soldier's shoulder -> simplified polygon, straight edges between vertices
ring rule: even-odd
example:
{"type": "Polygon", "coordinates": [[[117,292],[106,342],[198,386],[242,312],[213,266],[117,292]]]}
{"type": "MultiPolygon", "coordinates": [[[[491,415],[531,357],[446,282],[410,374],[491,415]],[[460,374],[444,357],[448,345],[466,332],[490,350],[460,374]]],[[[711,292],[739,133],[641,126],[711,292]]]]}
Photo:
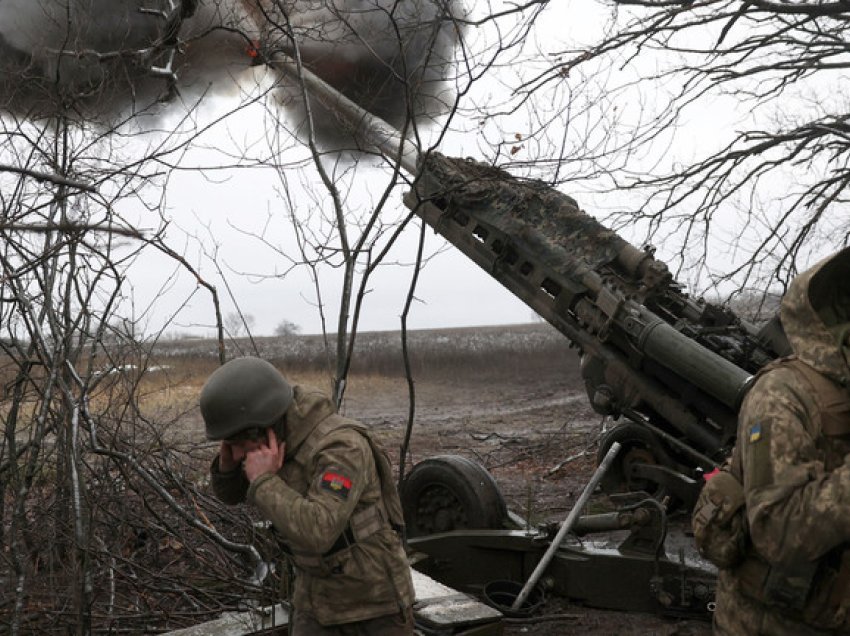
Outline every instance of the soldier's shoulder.
{"type": "Polygon", "coordinates": [[[745,412],[752,408],[762,409],[766,406],[783,406],[791,405],[807,410],[811,407],[812,395],[804,377],[791,361],[770,365],[772,366],[758,374],[745,399],[741,410],[745,412]]]}
{"type": "Polygon", "coordinates": [[[809,382],[792,361],[772,365],[764,372],[759,374],[742,405],[739,417],[742,421],[748,422],[754,417],[763,418],[772,414],[782,418],[789,412],[804,420],[810,419],[817,410],[816,396],[809,382]]]}
{"type": "Polygon", "coordinates": [[[368,448],[368,441],[365,437],[365,432],[362,425],[358,422],[335,413],[330,416],[324,424],[326,430],[320,442],[322,446],[343,445],[355,448],[368,448]]]}
{"type": "Polygon", "coordinates": [[[783,359],[772,364],[757,375],[750,393],[754,394],[763,393],[769,394],[778,393],[796,392],[804,384],[804,379],[796,368],[796,362],[791,359],[783,359]]]}

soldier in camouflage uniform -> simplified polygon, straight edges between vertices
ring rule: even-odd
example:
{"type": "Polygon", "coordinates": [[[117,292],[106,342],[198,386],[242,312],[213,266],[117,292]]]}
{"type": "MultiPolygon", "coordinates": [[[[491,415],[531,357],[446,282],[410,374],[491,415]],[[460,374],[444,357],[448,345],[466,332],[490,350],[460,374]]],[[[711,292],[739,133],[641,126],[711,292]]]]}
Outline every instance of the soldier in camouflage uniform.
{"type": "Polygon", "coordinates": [[[202,389],[200,404],[208,438],[221,441],[220,451],[211,468],[212,486],[217,496],[228,505],[248,500],[271,521],[294,565],[296,576],[292,601],[294,617],[289,626],[292,636],[335,635],[410,636],[413,632],[411,572],[400,539],[401,510],[387,457],[362,426],[337,414],[330,400],[321,392],[288,384],[274,366],[257,358],[238,358],[223,365],[211,375],[202,389]]]}
{"type": "Polygon", "coordinates": [[[795,355],[772,364],[760,373],[742,406],[732,467],[742,481],[749,538],[743,563],[719,573],[715,634],[760,635],[850,634],[850,421],[850,247],[816,265],[793,281],[781,305],[782,323],[795,355]]]}

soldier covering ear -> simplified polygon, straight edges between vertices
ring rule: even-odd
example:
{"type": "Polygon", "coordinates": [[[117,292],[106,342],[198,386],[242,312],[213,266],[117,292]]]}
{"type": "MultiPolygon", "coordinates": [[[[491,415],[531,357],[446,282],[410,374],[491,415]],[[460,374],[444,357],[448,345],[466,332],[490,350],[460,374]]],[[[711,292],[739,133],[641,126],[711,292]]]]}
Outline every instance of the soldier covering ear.
{"type": "Polygon", "coordinates": [[[292,604],[295,612],[289,631],[293,636],[328,635],[354,633],[381,636],[411,636],[413,632],[413,591],[411,575],[400,537],[403,516],[387,455],[361,423],[339,416],[329,398],[319,391],[289,384],[271,364],[257,358],[241,358],[228,362],[211,375],[201,392],[200,402],[208,439],[221,441],[221,448],[211,467],[212,486],[217,496],[228,505],[246,501],[256,506],[264,517],[271,521],[296,572],[292,604]]]}

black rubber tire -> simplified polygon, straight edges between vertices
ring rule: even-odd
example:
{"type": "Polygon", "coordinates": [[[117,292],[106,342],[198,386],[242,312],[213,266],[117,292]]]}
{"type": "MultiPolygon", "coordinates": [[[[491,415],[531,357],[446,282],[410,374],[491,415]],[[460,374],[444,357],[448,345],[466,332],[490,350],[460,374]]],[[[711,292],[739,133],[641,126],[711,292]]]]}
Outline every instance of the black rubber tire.
{"type": "Polygon", "coordinates": [[[661,499],[667,494],[666,489],[654,482],[632,481],[628,478],[630,464],[634,462],[667,465],[672,463],[654,433],[632,422],[615,425],[601,437],[597,457],[597,465],[601,462],[615,441],[623,445],[615,460],[601,480],[600,487],[606,494],[614,494],[643,491],[657,499],[661,499]]]}
{"type": "Polygon", "coordinates": [[[505,502],[493,478],[485,468],[473,460],[458,455],[443,455],[429,458],[415,465],[402,483],[400,494],[408,536],[413,537],[465,529],[498,529],[503,527],[507,514],[505,502]]]}

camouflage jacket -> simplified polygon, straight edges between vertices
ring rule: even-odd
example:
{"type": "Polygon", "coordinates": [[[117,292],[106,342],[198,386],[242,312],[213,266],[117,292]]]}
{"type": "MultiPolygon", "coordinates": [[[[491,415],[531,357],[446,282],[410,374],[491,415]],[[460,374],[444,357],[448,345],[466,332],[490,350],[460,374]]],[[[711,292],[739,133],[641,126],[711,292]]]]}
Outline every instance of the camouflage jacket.
{"type": "Polygon", "coordinates": [[[370,441],[356,428],[357,424],[338,415],[329,399],[321,392],[295,386],[293,402],[286,414],[284,465],[277,475],[262,475],[249,485],[241,469],[224,474],[218,470],[218,457],[214,461],[211,471],[213,490],[223,502],[233,504],[246,500],[257,506],[265,518],[271,521],[297,570],[292,602],[296,611],[310,614],[322,625],[333,625],[363,620],[400,612],[413,605],[413,591],[409,566],[399,537],[388,521],[382,499],[382,488],[370,441]]]}
{"type": "MultiPolygon", "coordinates": [[[[751,544],[747,559],[736,569],[720,571],[714,629],[719,634],[817,634],[850,633],[850,429],[850,377],[846,341],[839,343],[838,330],[826,325],[811,303],[810,282],[827,260],[796,278],[782,302],[781,319],[796,356],[778,363],[759,375],[740,410],[736,452],[741,463],[746,514],[751,544]]],[[[846,286],[850,268],[832,284],[846,286]]],[[[848,249],[840,254],[850,266],[848,249]]],[[[847,322],[850,311],[846,306],[842,320],[847,322]]]]}

